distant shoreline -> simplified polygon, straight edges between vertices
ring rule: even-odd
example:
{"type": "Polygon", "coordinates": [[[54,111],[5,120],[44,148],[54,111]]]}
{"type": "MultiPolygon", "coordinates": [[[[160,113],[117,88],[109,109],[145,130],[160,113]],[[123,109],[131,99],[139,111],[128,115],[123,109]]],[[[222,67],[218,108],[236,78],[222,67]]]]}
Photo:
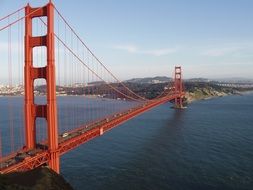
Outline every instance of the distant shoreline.
{"type": "Polygon", "coordinates": [[[236,96],[240,95],[238,96],[242,95],[241,96],[248,94],[253,94],[253,90],[248,90],[244,91],[240,91],[231,93],[220,92],[220,94],[218,95],[208,95],[201,97],[195,98],[197,97],[191,96],[188,94],[186,94],[187,102],[186,100],[187,104],[189,104],[193,102],[207,100],[218,98],[229,96],[233,96],[238,95],[236,96]]]}

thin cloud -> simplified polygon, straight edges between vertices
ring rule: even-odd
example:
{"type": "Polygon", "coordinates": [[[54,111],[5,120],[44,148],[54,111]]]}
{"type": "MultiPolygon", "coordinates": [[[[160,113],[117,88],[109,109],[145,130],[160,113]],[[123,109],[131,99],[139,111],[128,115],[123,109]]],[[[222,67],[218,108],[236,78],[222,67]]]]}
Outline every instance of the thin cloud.
{"type": "Polygon", "coordinates": [[[205,55],[213,57],[217,57],[222,56],[233,53],[237,52],[241,50],[242,50],[242,48],[236,47],[229,47],[227,48],[213,49],[205,51],[204,54],[205,55]]]}
{"type": "Polygon", "coordinates": [[[139,50],[136,46],[132,45],[117,45],[112,47],[114,48],[112,49],[122,50],[132,53],[138,53],[139,50]]]}
{"type": "Polygon", "coordinates": [[[158,49],[147,51],[142,52],[145,54],[148,54],[156,56],[161,56],[170,54],[174,53],[178,51],[178,48],[166,48],[164,49],[158,49]]]}
{"type": "Polygon", "coordinates": [[[209,56],[212,57],[217,57],[229,55],[237,53],[244,53],[248,51],[253,49],[252,45],[250,44],[245,44],[241,43],[243,44],[229,44],[218,47],[214,47],[206,50],[204,50],[203,55],[209,56]]]}
{"type": "Polygon", "coordinates": [[[113,49],[121,50],[126,51],[129,53],[139,54],[143,54],[155,56],[162,56],[170,54],[177,52],[179,48],[178,47],[172,48],[166,48],[156,49],[148,50],[142,49],[134,45],[116,45],[112,47],[114,48],[113,49]]]}

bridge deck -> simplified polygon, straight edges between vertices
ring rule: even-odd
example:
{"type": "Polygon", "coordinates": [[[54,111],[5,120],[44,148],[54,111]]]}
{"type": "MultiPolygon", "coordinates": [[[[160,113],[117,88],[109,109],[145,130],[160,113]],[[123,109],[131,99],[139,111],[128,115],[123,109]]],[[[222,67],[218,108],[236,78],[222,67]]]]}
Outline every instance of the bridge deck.
{"type": "MultiPolygon", "coordinates": [[[[179,96],[178,94],[174,94],[163,98],[158,99],[155,101],[151,101],[143,103],[142,105],[117,114],[100,120],[84,126],[79,127],[79,128],[59,136],[59,148],[58,150],[60,155],[64,154],[71,150],[88,141],[96,137],[100,136],[104,133],[117,126],[145,112],[151,109],[164,103],[172,100],[179,96]]],[[[0,162],[0,173],[8,173],[16,171],[23,171],[35,168],[39,166],[47,163],[50,159],[49,153],[45,145],[38,145],[37,149],[31,150],[22,150],[17,153],[4,158],[0,162]]]]}

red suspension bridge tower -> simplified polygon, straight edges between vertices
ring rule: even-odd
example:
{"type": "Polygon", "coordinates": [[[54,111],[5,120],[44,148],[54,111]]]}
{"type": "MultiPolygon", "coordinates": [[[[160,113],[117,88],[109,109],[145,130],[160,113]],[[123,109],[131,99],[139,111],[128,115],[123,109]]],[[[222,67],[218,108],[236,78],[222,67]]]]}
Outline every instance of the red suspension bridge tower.
{"type": "Polygon", "coordinates": [[[25,8],[25,62],[24,74],[25,78],[25,119],[26,149],[32,149],[36,148],[36,118],[45,118],[47,123],[48,150],[50,157],[49,166],[58,173],[59,171],[59,164],[58,141],[57,111],[56,102],[56,93],[55,70],[55,56],[54,33],[54,7],[51,1],[45,6],[37,8],[31,8],[29,4],[25,8]],[[39,105],[35,104],[34,99],[34,80],[42,78],[46,80],[47,88],[47,103],[44,105],[39,105]],[[34,67],[33,56],[33,47],[45,46],[47,49],[47,65],[44,67],[34,67]],[[43,16],[47,17],[47,34],[44,36],[32,36],[32,30],[33,26],[32,22],[33,18],[38,17],[43,17],[43,16]]]}
{"type": "Polygon", "coordinates": [[[175,98],[175,108],[183,108],[183,99],[184,95],[183,86],[182,75],[182,71],[181,66],[176,66],[175,69],[174,83],[175,91],[176,94],[178,94],[180,95],[175,98]]]}

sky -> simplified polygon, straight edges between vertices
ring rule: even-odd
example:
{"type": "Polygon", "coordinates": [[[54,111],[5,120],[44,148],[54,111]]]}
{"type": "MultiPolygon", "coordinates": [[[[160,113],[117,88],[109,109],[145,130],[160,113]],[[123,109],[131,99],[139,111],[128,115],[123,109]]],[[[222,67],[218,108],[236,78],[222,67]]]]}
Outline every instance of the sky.
{"type": "MultiPolygon", "coordinates": [[[[234,77],[253,78],[253,0],[247,0],[141,0],[136,1],[116,0],[53,0],[55,5],[81,37],[109,69],[119,78],[123,80],[135,77],[166,76],[171,76],[175,65],[182,65],[184,78],[190,78],[201,77],[214,79],[217,78],[229,78],[234,77]]],[[[29,1],[23,0],[0,0],[0,18],[24,5],[29,1]]],[[[44,0],[29,0],[31,6],[41,6],[49,1],[44,0]]]]}

